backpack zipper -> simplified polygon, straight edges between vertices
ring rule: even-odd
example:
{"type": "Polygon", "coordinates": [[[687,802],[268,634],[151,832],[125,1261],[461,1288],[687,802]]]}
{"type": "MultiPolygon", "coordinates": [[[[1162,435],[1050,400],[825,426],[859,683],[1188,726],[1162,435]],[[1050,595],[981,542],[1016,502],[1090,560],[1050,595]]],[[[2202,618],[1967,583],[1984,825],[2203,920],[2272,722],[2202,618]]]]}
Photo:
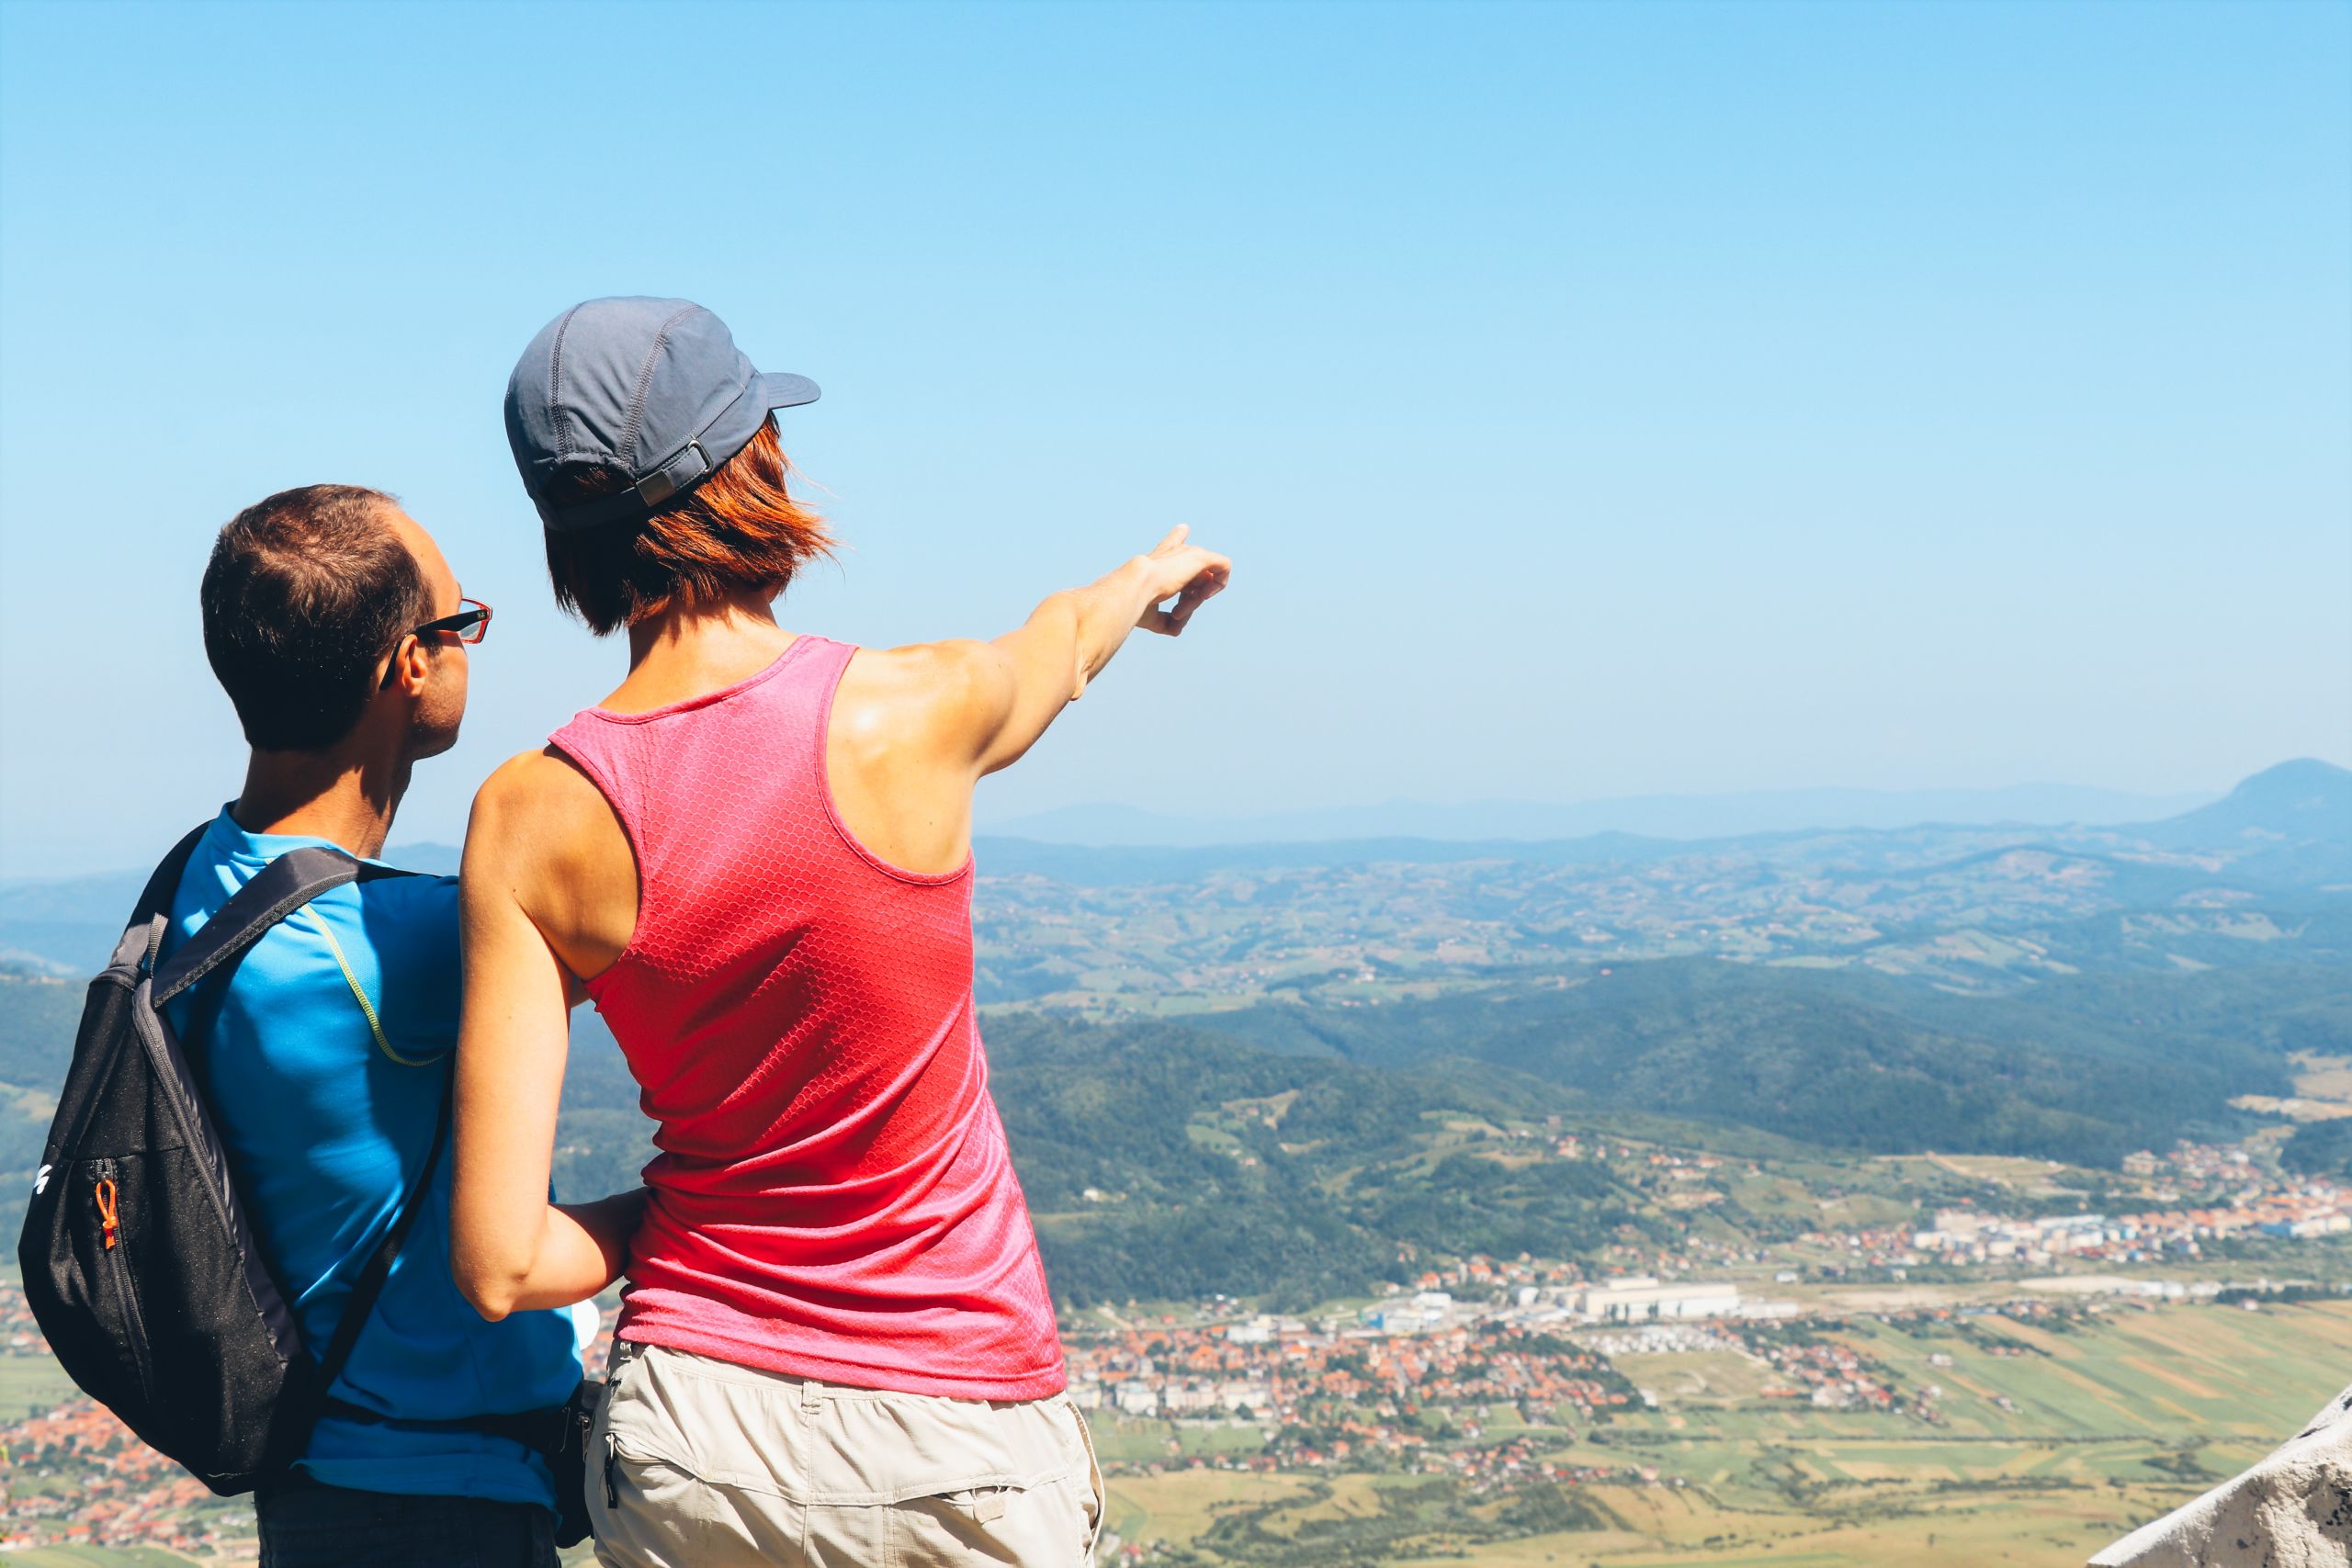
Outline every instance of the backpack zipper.
{"type": "Polygon", "coordinates": [[[118,1246],[119,1237],[118,1192],[116,1182],[109,1177],[101,1177],[95,1184],[95,1198],[101,1218],[104,1250],[111,1251],[118,1246]]]}
{"type": "Polygon", "coordinates": [[[94,1197],[100,1216],[104,1241],[100,1266],[112,1283],[121,1303],[131,1354],[142,1398],[152,1404],[154,1397],[153,1380],[146,1326],[124,1247],[120,1247],[121,1234],[115,1162],[108,1160],[96,1161],[94,1197]]]}

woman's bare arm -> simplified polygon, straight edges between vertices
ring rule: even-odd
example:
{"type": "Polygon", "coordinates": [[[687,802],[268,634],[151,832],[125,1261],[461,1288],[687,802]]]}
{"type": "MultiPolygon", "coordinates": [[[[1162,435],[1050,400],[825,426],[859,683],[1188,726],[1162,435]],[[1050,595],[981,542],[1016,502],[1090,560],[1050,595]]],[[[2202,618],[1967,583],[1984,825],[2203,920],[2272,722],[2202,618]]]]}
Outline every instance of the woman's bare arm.
{"type": "Polygon", "coordinates": [[[619,1275],[646,1196],[642,1189],[580,1205],[548,1202],[551,1157],[568,1041],[573,978],[542,931],[549,894],[579,880],[564,875],[597,830],[617,832],[595,788],[561,760],[536,752],[502,766],[478,795],[469,829],[459,886],[464,933],[465,993],[458,1059],[450,1268],[459,1290],[482,1315],[494,1321],[515,1310],[560,1306],[593,1296],[619,1275]]]}
{"type": "Polygon", "coordinates": [[[987,643],[961,645],[971,666],[971,694],[966,705],[964,739],[972,745],[976,775],[995,772],[1018,760],[1116,654],[1130,631],[1138,627],[1177,637],[1201,604],[1227,587],[1232,568],[1227,558],[1187,543],[1189,529],[1180,525],[1147,555],[1137,556],[1088,586],[1055,593],[1040,604],[1023,626],[987,643]]]}
{"type": "Polygon", "coordinates": [[[1227,558],[1189,544],[1180,526],[1148,555],[1136,557],[1092,583],[1048,596],[1021,626],[991,641],[960,638],[856,654],[842,681],[828,735],[828,774],[836,807],[860,843],[888,860],[920,872],[949,872],[968,855],[972,791],[980,777],[1016,761],[1107,664],[1136,626],[1178,636],[1199,605],[1226,587],[1231,570],[1227,558]]]}

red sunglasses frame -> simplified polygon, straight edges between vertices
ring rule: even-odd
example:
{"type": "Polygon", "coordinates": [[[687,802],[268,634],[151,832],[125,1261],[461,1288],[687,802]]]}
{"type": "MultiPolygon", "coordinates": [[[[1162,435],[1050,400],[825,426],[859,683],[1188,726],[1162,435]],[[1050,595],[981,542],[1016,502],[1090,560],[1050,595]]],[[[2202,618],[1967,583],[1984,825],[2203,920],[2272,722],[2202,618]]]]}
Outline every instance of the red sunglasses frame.
{"type": "Polygon", "coordinates": [[[458,641],[469,645],[479,644],[484,640],[493,615],[491,605],[478,600],[461,597],[460,606],[469,606],[453,615],[424,623],[413,628],[410,635],[421,637],[432,633],[447,632],[456,637],[458,641]]]}
{"type": "MultiPolygon", "coordinates": [[[[461,610],[456,614],[422,624],[406,635],[422,638],[431,634],[448,633],[466,645],[476,645],[483,641],[492,616],[492,607],[481,601],[460,597],[461,610]]],[[[379,688],[389,688],[394,676],[396,665],[388,661],[379,688]]]]}

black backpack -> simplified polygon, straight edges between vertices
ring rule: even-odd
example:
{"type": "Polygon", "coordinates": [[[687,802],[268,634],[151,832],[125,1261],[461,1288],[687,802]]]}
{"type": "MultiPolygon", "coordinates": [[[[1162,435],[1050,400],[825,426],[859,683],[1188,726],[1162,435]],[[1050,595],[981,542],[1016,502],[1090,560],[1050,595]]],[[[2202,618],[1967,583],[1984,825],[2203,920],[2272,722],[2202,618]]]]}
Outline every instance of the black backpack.
{"type": "Polygon", "coordinates": [[[263,933],[320,893],[363,876],[397,874],[324,849],[302,847],[279,857],[234,895],[160,970],[155,964],[181,874],[204,829],[181,840],[149,880],[108,966],[92,982],[20,1241],[19,1262],[28,1303],[67,1373],[148,1443],[223,1495],[246,1492],[297,1460],[416,1214],[447,1131],[447,1102],[426,1166],[358,1280],[326,1354],[314,1358],[252,1231],[210,1112],[198,1089],[188,1048],[161,1012],[164,1003],[217,971],[223,981],[263,933]]]}
{"type": "MultiPolygon", "coordinates": [[[[450,1114],[446,1090],[431,1148],[385,1237],[358,1275],[331,1343],[315,1357],[251,1228],[212,1116],[197,1085],[189,1048],[162,1014],[163,1004],[211,976],[223,984],[260,936],[322,892],[356,880],[405,874],[323,848],[301,847],[280,855],[242,888],[159,969],[155,963],[181,875],[204,828],[184,838],[150,878],[107,968],[92,981],[19,1246],[23,1289],[41,1329],[71,1378],[147,1442],[222,1495],[240,1495],[277,1477],[302,1455],[320,1415],[381,1422],[383,1416],[329,1397],[417,1215],[447,1136],[450,1114]]],[[[555,1468],[569,1535],[585,1505],[574,1497],[593,1383],[558,1409],[400,1426],[469,1429],[513,1438],[542,1453],[555,1468]]]]}

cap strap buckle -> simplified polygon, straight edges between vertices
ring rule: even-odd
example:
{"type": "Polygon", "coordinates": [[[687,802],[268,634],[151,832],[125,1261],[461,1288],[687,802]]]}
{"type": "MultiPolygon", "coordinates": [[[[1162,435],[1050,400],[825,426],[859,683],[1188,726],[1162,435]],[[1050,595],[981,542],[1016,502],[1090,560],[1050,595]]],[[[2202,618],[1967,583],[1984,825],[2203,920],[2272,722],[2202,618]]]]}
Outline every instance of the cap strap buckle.
{"type": "Polygon", "coordinates": [[[691,440],[657,470],[639,480],[634,488],[642,503],[649,509],[658,507],[686,486],[708,474],[714,468],[696,438],[691,440]]]}
{"type": "Polygon", "coordinates": [[[544,526],[551,532],[567,532],[592,528],[628,519],[639,519],[716,469],[697,436],[635,484],[600,499],[566,507],[555,507],[541,500],[537,506],[544,526]]]}

